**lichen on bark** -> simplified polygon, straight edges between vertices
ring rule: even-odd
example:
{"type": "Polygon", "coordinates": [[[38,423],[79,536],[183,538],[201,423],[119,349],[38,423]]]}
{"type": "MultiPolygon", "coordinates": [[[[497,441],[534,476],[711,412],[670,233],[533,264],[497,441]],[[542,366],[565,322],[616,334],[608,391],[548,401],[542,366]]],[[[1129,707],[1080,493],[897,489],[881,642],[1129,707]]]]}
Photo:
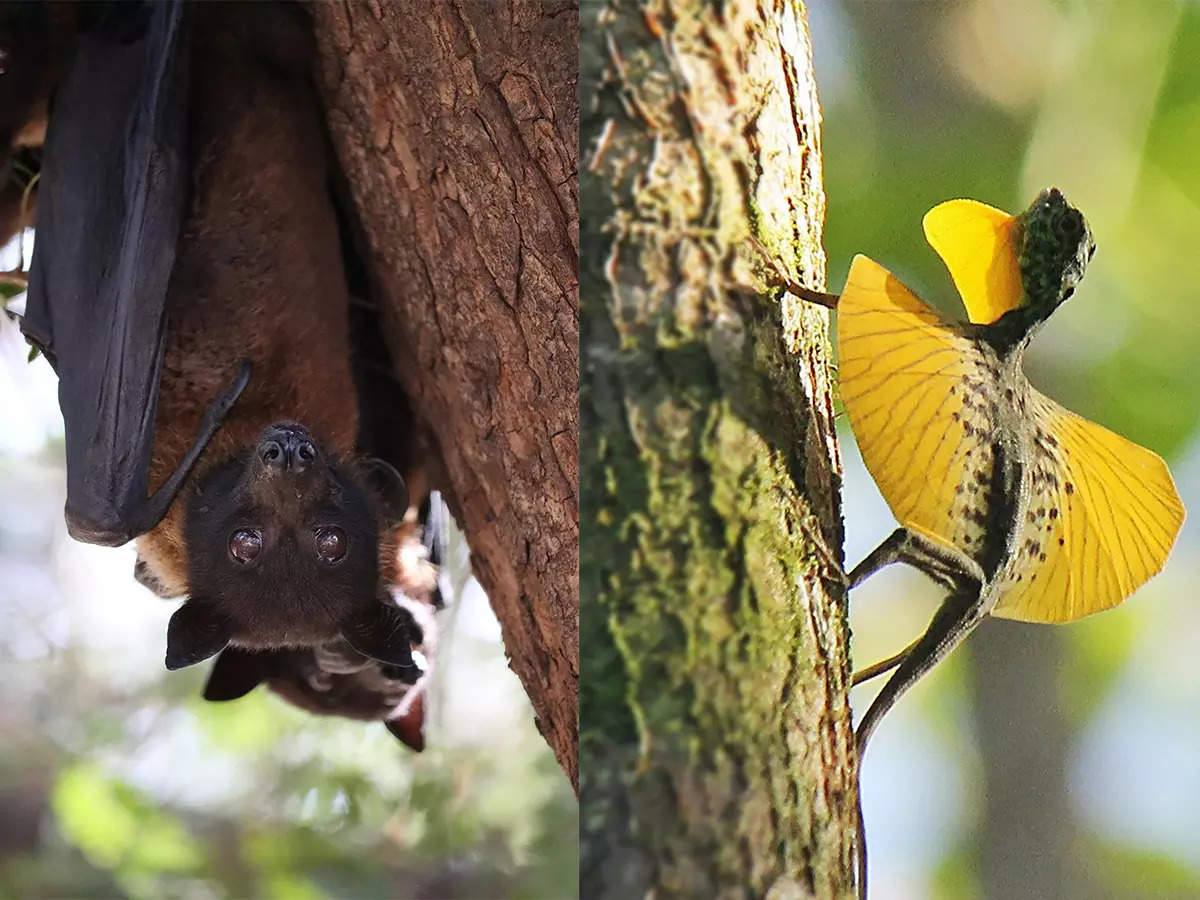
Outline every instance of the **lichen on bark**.
{"type": "Polygon", "coordinates": [[[823,280],[819,123],[804,11],[792,1],[706,3],[664,0],[644,5],[617,1],[583,6],[581,57],[582,145],[587,171],[581,180],[582,312],[581,364],[582,836],[584,895],[844,896],[851,890],[854,805],[844,597],[828,576],[840,560],[839,471],[828,376],[826,314],[778,296],[746,239],[753,233],[786,268],[819,288],[823,280]]]}

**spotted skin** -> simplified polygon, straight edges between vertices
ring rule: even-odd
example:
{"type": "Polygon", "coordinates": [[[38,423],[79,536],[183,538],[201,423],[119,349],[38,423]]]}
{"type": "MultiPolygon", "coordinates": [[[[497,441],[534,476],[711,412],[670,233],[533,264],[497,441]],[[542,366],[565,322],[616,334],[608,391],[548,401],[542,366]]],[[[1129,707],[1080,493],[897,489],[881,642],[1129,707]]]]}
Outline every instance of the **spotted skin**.
{"type": "Polygon", "coordinates": [[[839,380],[842,399],[867,466],[900,524],[959,549],[992,575],[1005,555],[1008,541],[1002,520],[1012,516],[1004,487],[1018,479],[1011,466],[1019,456],[1016,437],[999,436],[1006,404],[1024,403],[1023,395],[1008,402],[1002,385],[1006,366],[993,348],[929,308],[888,272],[863,255],[856,258],[839,304],[839,380]]]}
{"type": "MultiPolygon", "coordinates": [[[[901,695],[961,642],[989,614],[1037,622],[1065,622],[1116,605],[1163,567],[1185,515],[1168,469],[1157,455],[1073,414],[1033,389],[1021,370],[1022,356],[1035,330],[1075,289],[1095,248],[1085,221],[1056,191],[1050,189],[1010,224],[1015,239],[995,242],[998,252],[1017,252],[1022,289],[1016,307],[993,298],[965,297],[972,322],[952,323],[927,306],[885,269],[863,255],[855,258],[838,304],[839,382],[842,400],[866,465],[901,526],[848,575],[851,588],[893,561],[913,564],[949,591],[924,634],[900,655],[871,669],[875,675],[896,667],[855,731],[859,760],[875,727],[901,695]]],[[[866,854],[860,807],[859,896],[866,895],[866,854]]],[[[955,275],[956,260],[968,259],[961,246],[945,260],[955,275]]]]}

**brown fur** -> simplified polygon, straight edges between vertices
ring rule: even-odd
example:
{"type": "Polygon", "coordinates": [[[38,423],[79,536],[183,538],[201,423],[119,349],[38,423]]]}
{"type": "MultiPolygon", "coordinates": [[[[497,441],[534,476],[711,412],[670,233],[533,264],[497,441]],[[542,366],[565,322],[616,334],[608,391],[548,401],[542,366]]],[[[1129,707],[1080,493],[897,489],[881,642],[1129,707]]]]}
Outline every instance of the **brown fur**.
{"type": "Polygon", "coordinates": [[[37,191],[35,186],[27,192],[28,177],[13,171],[14,158],[22,148],[39,147],[44,143],[47,125],[49,99],[76,32],[76,11],[73,4],[10,3],[0,3],[0,118],[0,246],[7,244],[20,229],[33,226],[37,191]]]}
{"type": "MultiPolygon", "coordinates": [[[[157,417],[151,483],[154,488],[170,475],[194,439],[208,404],[231,382],[239,359],[248,359],[253,367],[251,381],[188,480],[195,484],[217,463],[253,443],[266,427],[285,418],[303,422],[321,445],[347,457],[353,452],[358,422],[347,330],[348,293],[343,272],[335,212],[328,192],[329,164],[319,103],[308,70],[315,53],[302,11],[289,5],[197,4],[192,35],[191,144],[194,162],[189,211],[181,234],[167,299],[168,337],[157,417]]],[[[167,591],[186,594],[186,551],[183,529],[185,487],[159,526],[138,540],[139,553],[167,591]]]]}
{"type": "Polygon", "coordinates": [[[44,142],[48,101],[76,29],[74,5],[15,3],[0,3],[0,62],[4,70],[0,77],[0,146],[7,148],[39,145],[44,142]]]}
{"type": "MultiPolygon", "coordinates": [[[[416,503],[430,491],[422,465],[430,454],[388,385],[369,384],[372,404],[360,420],[349,333],[349,297],[336,212],[329,194],[332,173],[319,100],[309,72],[316,57],[307,16],[297,4],[200,4],[190,7],[189,147],[191,168],[188,204],[167,296],[167,337],[150,474],[152,491],[173,472],[195,438],[211,401],[228,387],[242,359],[252,364],[251,382],[221,426],[161,523],[138,539],[138,580],[165,597],[188,594],[187,506],[201,484],[224,463],[255,447],[267,428],[284,420],[303,423],[321,450],[354,468],[355,440],[401,465],[416,503]]],[[[420,750],[427,673],[398,675],[395,667],[357,653],[344,639],[313,647],[266,635],[268,651],[254,653],[236,642],[221,655],[233,684],[243,691],[263,680],[290,702],[318,713],[382,720],[406,744],[420,750]]],[[[421,624],[413,636],[431,664],[437,644],[433,617],[437,570],[426,557],[414,505],[401,523],[383,530],[378,545],[378,581],[403,593],[399,603],[421,624]]],[[[44,132],[44,102],[33,102],[21,114],[30,121],[8,130],[0,116],[0,146],[6,147],[44,132]]],[[[11,206],[11,185],[0,192],[0,227],[6,227],[4,210],[11,206]]],[[[372,358],[358,343],[372,328],[356,322],[354,336],[361,357],[372,358]]],[[[208,576],[193,569],[198,586],[208,576]]]]}

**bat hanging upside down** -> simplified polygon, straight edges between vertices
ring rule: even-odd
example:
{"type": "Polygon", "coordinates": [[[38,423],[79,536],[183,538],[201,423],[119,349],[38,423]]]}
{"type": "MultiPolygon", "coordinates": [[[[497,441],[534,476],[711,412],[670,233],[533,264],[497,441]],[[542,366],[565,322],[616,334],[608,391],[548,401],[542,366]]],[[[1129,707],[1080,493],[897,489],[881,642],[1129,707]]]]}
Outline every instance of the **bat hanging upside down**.
{"type": "Polygon", "coordinates": [[[427,490],[413,451],[416,431],[401,396],[382,417],[361,415],[350,335],[350,295],[332,186],[335,176],[312,70],[316,54],[306,13],[297,4],[173,4],[110,4],[80,32],[52,99],[37,206],[37,238],[24,329],[56,368],[66,429],[69,530],[79,539],[108,545],[138,540],[137,579],[164,597],[187,596],[167,628],[166,666],[174,670],[218,656],[204,695],[211,700],[233,700],[263,681],[295,704],[316,712],[384,720],[398,737],[420,750],[426,666],[432,654],[439,536],[417,521],[416,507],[437,513],[441,498],[427,490]],[[424,489],[412,505],[399,466],[424,489]]]}

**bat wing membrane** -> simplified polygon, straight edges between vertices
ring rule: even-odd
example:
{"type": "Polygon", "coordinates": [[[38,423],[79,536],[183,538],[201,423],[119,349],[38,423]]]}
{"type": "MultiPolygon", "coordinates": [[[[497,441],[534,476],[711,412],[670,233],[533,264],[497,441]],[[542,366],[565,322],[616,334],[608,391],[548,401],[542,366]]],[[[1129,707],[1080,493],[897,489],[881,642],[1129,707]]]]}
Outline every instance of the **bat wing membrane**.
{"type": "Polygon", "coordinates": [[[159,388],[165,348],[167,291],[186,202],[187,165],[186,142],[187,76],[183,2],[114,5],[104,20],[79,38],[72,60],[58,89],[48,128],[39,193],[37,231],[23,331],[47,353],[59,376],[59,398],[65,425],[68,488],[66,514],[71,535],[87,542],[117,545],[151,529],[165,513],[176,490],[248,380],[248,365],[242,365],[233,384],[213,403],[203,431],[177,471],[152,498],[147,496],[159,388]]]}

